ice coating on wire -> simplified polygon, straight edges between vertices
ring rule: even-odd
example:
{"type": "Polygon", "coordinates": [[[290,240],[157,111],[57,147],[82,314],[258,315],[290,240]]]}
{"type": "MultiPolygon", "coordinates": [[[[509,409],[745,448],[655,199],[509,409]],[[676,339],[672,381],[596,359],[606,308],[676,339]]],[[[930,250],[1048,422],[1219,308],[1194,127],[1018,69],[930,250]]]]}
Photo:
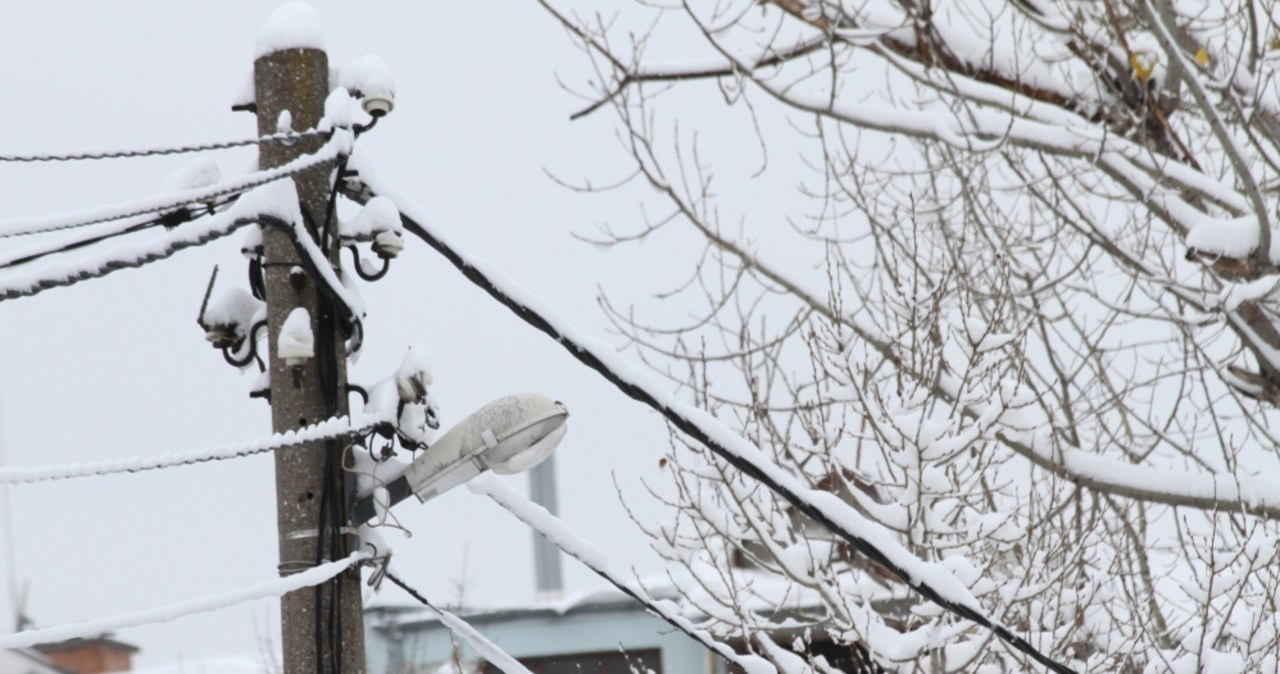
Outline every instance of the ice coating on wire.
{"type": "Polygon", "coordinates": [[[670,602],[656,600],[640,585],[611,571],[607,559],[597,547],[581,538],[566,522],[552,514],[542,506],[534,503],[490,475],[484,475],[470,481],[467,486],[475,494],[485,495],[568,554],[587,566],[617,587],[642,602],[653,612],[710,650],[740,667],[748,674],[778,674],[774,666],[759,657],[739,655],[733,649],[717,640],[707,631],[697,627],[670,602]]]}
{"type": "Polygon", "coordinates": [[[301,156],[281,166],[232,178],[210,187],[183,190],[122,203],[45,216],[10,218],[0,219],[0,238],[33,234],[85,226],[146,214],[171,210],[190,203],[207,201],[217,197],[237,193],[290,176],[325,163],[350,152],[353,139],[351,133],[339,130],[315,153],[301,156]]]}
{"type": "Polygon", "coordinates": [[[205,448],[163,453],[151,456],[136,456],[96,461],[40,466],[0,466],[0,484],[29,483],[60,480],[92,476],[140,472],[218,460],[224,460],[290,448],[313,441],[357,435],[371,431],[377,425],[389,422],[390,418],[370,414],[354,413],[348,417],[338,417],[318,422],[309,426],[276,434],[260,439],[205,448]]]}
{"type": "Polygon", "coordinates": [[[36,644],[62,641],[70,639],[92,637],[126,628],[172,621],[192,614],[214,611],[249,601],[281,597],[290,592],[324,583],[369,556],[365,553],[354,553],[346,558],[318,565],[302,572],[238,589],[182,602],[110,617],[0,635],[0,648],[26,648],[36,644]]]}
{"type": "Polygon", "coordinates": [[[111,273],[120,269],[142,266],[171,256],[182,249],[200,245],[227,235],[242,227],[266,218],[287,222],[299,219],[295,188],[292,181],[264,185],[243,196],[226,211],[173,229],[161,236],[142,241],[118,245],[78,260],[49,262],[31,270],[25,270],[0,277],[0,299],[10,299],[37,294],[48,288],[70,285],[111,273]]]}

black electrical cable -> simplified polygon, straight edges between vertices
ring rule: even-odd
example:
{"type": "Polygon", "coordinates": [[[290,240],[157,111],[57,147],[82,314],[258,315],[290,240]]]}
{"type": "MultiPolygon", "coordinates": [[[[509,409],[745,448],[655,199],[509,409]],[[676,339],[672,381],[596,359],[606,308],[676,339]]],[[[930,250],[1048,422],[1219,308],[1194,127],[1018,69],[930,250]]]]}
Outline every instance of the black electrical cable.
{"type": "Polygon", "coordinates": [[[277,141],[294,140],[319,135],[330,136],[332,131],[308,130],[310,131],[280,133],[249,139],[183,146],[134,150],[93,151],[87,152],[52,154],[10,155],[0,155],[0,162],[27,163],[60,162],[122,158],[134,158],[152,156],[171,155],[223,149],[262,144],[277,141]]]}
{"type": "Polygon", "coordinates": [[[882,565],[917,593],[952,613],[991,630],[1001,641],[1057,674],[1078,674],[1075,670],[1050,658],[1026,640],[971,607],[946,597],[923,579],[914,577],[908,570],[902,568],[873,544],[842,526],[790,488],[778,483],[759,467],[724,447],[696,423],[678,411],[667,406],[642,387],[620,376],[586,346],[579,344],[531,307],[508,295],[481,270],[473,266],[456,251],[434,236],[423,225],[401,212],[403,228],[425,242],[443,256],[468,279],[531,326],[553,338],[580,362],[594,370],[627,396],[645,404],[661,414],[675,427],[745,474],[763,484],[781,497],[799,512],[838,535],[862,555],[882,565]]]}
{"type": "MultiPolygon", "coordinates": [[[[52,288],[68,286],[107,275],[122,269],[140,267],[170,257],[183,249],[199,246],[230,234],[244,226],[255,224],[279,228],[296,238],[296,231],[286,222],[270,215],[238,218],[223,229],[207,232],[193,239],[168,241],[160,250],[148,250],[133,258],[99,260],[93,268],[86,267],[73,271],[55,269],[33,274],[27,285],[21,286],[0,287],[0,301],[32,296],[52,288]]],[[[331,287],[321,283],[322,293],[344,308],[344,314],[359,330],[359,321],[331,287]]],[[[304,266],[313,274],[319,274],[300,242],[294,239],[304,266]]]]}
{"type": "MultiPolygon", "coordinates": [[[[342,308],[342,316],[344,323],[344,328],[356,326],[352,329],[359,329],[360,319],[354,312],[354,308],[347,305],[332,287],[325,283],[320,283],[323,294],[328,297],[336,304],[342,308]]],[[[292,228],[284,228],[286,232],[293,238],[300,258],[300,264],[306,267],[308,273],[319,279],[319,271],[315,262],[297,239],[298,233],[292,228]]],[[[323,227],[303,208],[302,215],[308,229],[314,231],[319,231],[323,227]]]]}
{"type": "Polygon", "coordinates": [[[256,360],[260,367],[260,371],[266,370],[258,353],[257,344],[259,332],[267,328],[267,322],[263,320],[252,325],[243,343],[244,355],[238,359],[234,354],[236,348],[232,346],[223,349],[224,360],[233,367],[242,368],[256,360]]]}
{"type": "MultiPolygon", "coordinates": [[[[340,470],[340,447],[332,440],[325,440],[325,462],[318,530],[317,563],[323,562],[324,538],[327,533],[329,554],[336,556],[343,545],[343,526],[347,523],[344,514],[347,494],[345,472],[340,470]]],[[[341,304],[336,297],[330,297],[328,293],[320,293],[317,297],[318,326],[320,333],[317,340],[323,358],[318,362],[321,390],[327,417],[338,415],[340,405],[339,374],[341,365],[337,351],[338,318],[334,303],[341,304]]],[[[317,642],[317,672],[322,672],[323,653],[320,644],[321,629],[320,618],[324,588],[328,588],[329,600],[325,619],[330,647],[330,673],[341,674],[343,658],[343,624],[341,606],[343,590],[343,573],[322,586],[317,586],[315,598],[317,642]]],[[[322,243],[327,241],[332,231],[336,200],[345,161],[341,161],[327,203],[324,220],[318,230],[322,243]]],[[[310,216],[304,206],[304,217],[310,216]]]]}
{"type": "MultiPolygon", "coordinates": [[[[330,581],[315,587],[316,672],[341,673],[342,654],[341,615],[340,609],[342,577],[340,573],[330,581]],[[330,645],[328,669],[324,668],[324,652],[322,645],[326,634],[330,645]],[[326,608],[324,600],[327,590],[329,600],[326,608]]],[[[341,499],[336,457],[338,450],[337,443],[326,439],[317,532],[316,564],[325,562],[326,542],[330,556],[337,557],[342,541],[341,499]]],[[[318,362],[320,385],[327,418],[337,414],[337,367],[334,313],[331,302],[323,294],[317,298],[318,329],[317,345],[322,355],[318,362]]]]}
{"type": "Polygon", "coordinates": [[[48,256],[68,252],[117,237],[139,232],[161,224],[161,218],[152,218],[128,226],[113,232],[86,237],[54,247],[45,248],[4,262],[0,262],[0,269],[11,268],[32,262],[48,256]]]}
{"type": "MultiPolygon", "coordinates": [[[[324,666],[324,632],[322,623],[324,588],[329,582],[318,584],[313,587],[314,643],[315,670],[316,674],[323,674],[326,670],[324,666]]],[[[325,531],[327,512],[325,505],[330,490],[331,462],[329,458],[328,443],[326,443],[326,452],[325,463],[322,475],[321,499],[316,541],[316,566],[324,563],[324,555],[325,531]]]]}
{"type": "Polygon", "coordinates": [[[262,260],[260,256],[256,256],[250,259],[248,267],[248,283],[253,296],[260,301],[265,301],[266,294],[265,289],[265,284],[262,260]]]}
{"type": "MultiPolygon", "coordinates": [[[[720,658],[730,665],[741,665],[738,653],[726,644],[717,643],[706,630],[698,630],[689,623],[680,621],[660,609],[641,587],[639,591],[618,578],[605,567],[597,566],[591,561],[582,557],[576,552],[548,536],[546,540],[551,540],[563,553],[575,559],[627,596],[644,606],[649,613],[661,619],[702,646],[715,656],[720,658]],[[720,647],[729,650],[729,655],[722,651],[720,647]]],[[[542,533],[534,524],[514,510],[508,507],[498,498],[490,494],[490,498],[538,533],[542,533]]],[[[388,577],[400,584],[389,572],[388,577]]]]}
{"type": "Polygon", "coordinates": [[[271,218],[260,216],[256,218],[246,217],[237,219],[222,230],[208,232],[194,239],[170,241],[159,250],[149,250],[131,259],[115,259],[99,261],[93,268],[82,268],[72,272],[57,270],[48,271],[43,275],[35,274],[26,286],[11,286],[0,288],[0,301],[32,296],[52,288],[69,286],[85,281],[102,277],[122,269],[140,267],[170,257],[179,251],[188,248],[198,246],[228,235],[245,226],[271,218]]]}
{"type": "MultiPolygon", "coordinates": [[[[118,237],[143,231],[157,226],[172,223],[172,218],[169,213],[136,222],[111,232],[86,236],[43,249],[6,261],[0,262],[0,269],[11,268],[32,262],[48,256],[68,252],[118,237]]],[[[188,216],[184,223],[212,213],[222,207],[234,202],[241,194],[237,194],[208,206],[206,212],[193,214],[187,210],[188,216]]]]}
{"type": "Polygon", "coordinates": [[[365,272],[359,251],[355,245],[349,245],[344,247],[349,250],[351,254],[353,269],[358,277],[369,282],[377,281],[385,277],[389,270],[391,259],[388,257],[381,257],[382,261],[382,265],[380,269],[373,273],[367,273],[365,272]]]}
{"type": "Polygon", "coordinates": [[[333,230],[334,218],[336,203],[343,176],[347,165],[347,159],[345,155],[340,158],[335,171],[333,185],[327,203],[325,216],[322,227],[320,243],[322,250],[327,254],[331,252],[332,248],[338,244],[338,236],[333,230]]]}
{"type": "MultiPolygon", "coordinates": [[[[111,213],[81,221],[77,221],[44,227],[32,225],[12,231],[0,232],[0,238],[11,238],[23,236],[30,236],[86,227],[98,224],[156,213],[171,211],[176,208],[180,208],[191,202],[171,202],[162,204],[136,208],[130,211],[111,213]]],[[[255,188],[280,180],[293,177],[303,172],[310,170],[315,166],[303,166],[290,171],[255,179],[236,185],[201,194],[200,199],[214,199],[230,195],[239,195],[255,188]]]]}

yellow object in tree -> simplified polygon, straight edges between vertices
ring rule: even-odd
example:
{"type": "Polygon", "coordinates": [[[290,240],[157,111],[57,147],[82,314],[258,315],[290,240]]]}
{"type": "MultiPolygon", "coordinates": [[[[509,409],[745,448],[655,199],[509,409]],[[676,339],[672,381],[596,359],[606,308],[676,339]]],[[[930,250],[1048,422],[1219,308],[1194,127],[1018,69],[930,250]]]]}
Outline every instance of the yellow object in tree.
{"type": "Polygon", "coordinates": [[[1209,55],[1205,47],[1200,47],[1195,54],[1195,60],[1198,65],[1203,66],[1208,66],[1210,59],[1209,55]]]}
{"type": "Polygon", "coordinates": [[[1147,51],[1134,51],[1130,57],[1130,61],[1134,76],[1139,80],[1145,82],[1150,79],[1158,62],[1158,58],[1155,53],[1147,51]]]}

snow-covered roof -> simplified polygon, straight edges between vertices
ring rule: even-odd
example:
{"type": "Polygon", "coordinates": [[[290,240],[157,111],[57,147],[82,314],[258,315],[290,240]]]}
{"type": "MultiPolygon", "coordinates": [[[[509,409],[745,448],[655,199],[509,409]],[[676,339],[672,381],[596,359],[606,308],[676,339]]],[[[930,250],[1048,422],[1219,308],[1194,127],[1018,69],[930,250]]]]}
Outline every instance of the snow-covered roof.
{"type": "MultiPolygon", "coordinates": [[[[561,617],[586,613],[612,611],[632,611],[643,614],[645,607],[619,591],[606,589],[589,591],[554,600],[536,600],[529,603],[456,608],[451,606],[446,608],[473,624],[502,622],[521,619],[561,617]]],[[[370,624],[376,627],[384,616],[400,627],[417,624],[424,625],[440,622],[438,616],[428,609],[416,606],[388,604],[367,607],[366,612],[370,624]]],[[[673,588],[653,592],[655,598],[670,598],[676,596],[673,588]]]]}
{"type": "MultiPolygon", "coordinates": [[[[614,612],[646,613],[646,607],[615,589],[599,589],[578,593],[554,600],[536,599],[526,603],[452,608],[447,609],[473,624],[490,624],[532,619],[556,619],[591,613],[614,612]]],[[[798,614],[820,610],[823,604],[816,592],[802,588],[770,572],[755,570],[737,569],[734,577],[746,590],[735,595],[741,607],[762,613],[798,614]]],[[[685,617],[696,620],[707,617],[696,607],[713,603],[704,592],[665,576],[642,579],[641,584],[653,599],[677,601],[685,617]]],[[[398,604],[385,604],[366,607],[367,622],[376,629],[381,624],[393,624],[400,629],[417,627],[428,628],[441,622],[433,611],[418,606],[398,604]]],[[[869,583],[862,591],[863,596],[889,616],[905,615],[915,600],[902,589],[871,588],[869,583]]]]}
{"type": "Polygon", "coordinates": [[[109,634],[102,634],[98,636],[69,638],[59,641],[39,643],[34,648],[43,653],[52,653],[83,649],[96,646],[131,654],[139,651],[139,647],[115,639],[109,634]]]}

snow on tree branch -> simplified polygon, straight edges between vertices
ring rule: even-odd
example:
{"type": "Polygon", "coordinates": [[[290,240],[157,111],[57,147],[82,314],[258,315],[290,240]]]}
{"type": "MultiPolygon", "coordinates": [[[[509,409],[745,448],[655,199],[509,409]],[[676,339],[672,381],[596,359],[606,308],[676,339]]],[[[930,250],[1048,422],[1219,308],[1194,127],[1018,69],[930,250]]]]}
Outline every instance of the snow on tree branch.
{"type": "MultiPolygon", "coordinates": [[[[928,2],[784,0],[685,3],[660,11],[640,1],[605,23],[565,1],[542,3],[581,45],[592,75],[563,85],[611,115],[622,152],[642,182],[636,214],[602,225],[590,241],[642,259],[655,254],[632,242],[661,240],[674,286],[605,288],[602,306],[635,355],[803,482],[851,506],[963,580],[986,610],[1071,667],[1097,672],[1272,671],[1280,660],[1274,560],[1280,485],[1273,477],[1280,458],[1280,248],[1275,231],[1280,178],[1280,109],[1273,8],[1244,0],[1178,3],[1142,0],[1084,3],[1057,0],[928,2]],[[758,148],[759,160],[744,171],[744,149],[758,148]]],[[[906,600],[887,569],[801,519],[793,505],[757,490],[699,442],[678,438],[666,465],[677,492],[675,523],[644,527],[659,554],[707,584],[747,572],[805,593],[822,610],[827,633],[889,671],[1024,671],[1022,656],[957,631],[950,617],[906,600]]],[[[727,633],[793,647],[789,634],[733,603],[750,583],[703,596],[727,633]]],[[[577,191],[615,182],[590,176],[561,182],[577,191]]]]}

